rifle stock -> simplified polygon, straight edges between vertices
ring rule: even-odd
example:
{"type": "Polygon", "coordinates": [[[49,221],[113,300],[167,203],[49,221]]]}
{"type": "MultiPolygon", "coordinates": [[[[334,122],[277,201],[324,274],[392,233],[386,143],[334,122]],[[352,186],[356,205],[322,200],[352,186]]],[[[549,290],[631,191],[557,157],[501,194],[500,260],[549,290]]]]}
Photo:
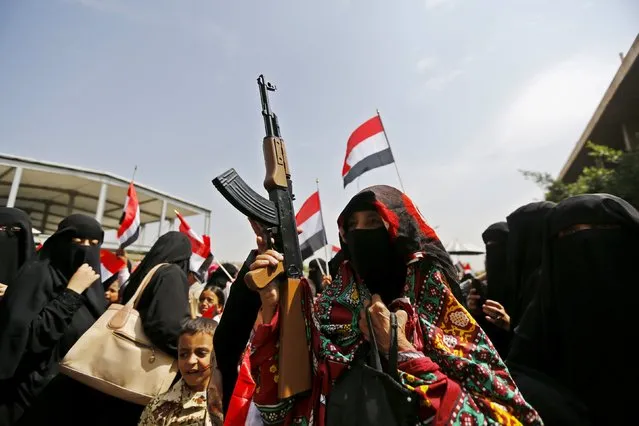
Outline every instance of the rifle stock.
{"type": "Polygon", "coordinates": [[[270,109],[267,91],[274,91],[275,87],[259,76],[258,82],[262,104],[262,114],[265,122],[266,136],[263,140],[263,152],[266,170],[264,185],[269,194],[268,200],[257,194],[232,169],[214,179],[213,184],[231,204],[247,216],[265,225],[274,237],[276,249],[284,254],[284,261],[274,267],[262,268],[248,273],[245,279],[246,284],[253,289],[262,289],[275,279],[279,279],[280,295],[280,311],[279,370],[278,395],[280,399],[288,398],[311,389],[311,361],[306,330],[306,323],[303,311],[302,261],[293,206],[293,195],[291,178],[284,142],[280,135],[277,117],[270,109]]]}
{"type": "Polygon", "coordinates": [[[251,288],[255,290],[260,290],[266,287],[270,283],[284,273],[284,265],[281,261],[277,266],[264,268],[248,272],[245,276],[245,283],[251,288]]]}
{"type": "Polygon", "coordinates": [[[308,343],[306,332],[305,319],[303,313],[301,280],[289,278],[280,289],[280,340],[279,363],[280,378],[278,384],[279,398],[284,399],[311,389],[311,379],[310,375],[311,369],[308,343]]]}

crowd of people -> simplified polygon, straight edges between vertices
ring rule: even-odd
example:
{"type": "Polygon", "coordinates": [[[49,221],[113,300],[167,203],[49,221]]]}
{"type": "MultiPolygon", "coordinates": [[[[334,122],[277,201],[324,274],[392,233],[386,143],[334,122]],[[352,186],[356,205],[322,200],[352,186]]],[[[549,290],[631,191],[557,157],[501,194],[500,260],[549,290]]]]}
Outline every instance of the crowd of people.
{"type": "Polygon", "coordinates": [[[521,425],[618,425],[632,422],[634,387],[639,375],[624,351],[634,323],[631,305],[638,295],[629,269],[639,253],[639,212],[623,200],[603,193],[571,197],[559,203],[539,202],[524,205],[482,233],[486,249],[485,274],[464,273],[457,268],[437,236],[407,194],[388,186],[373,186],[354,195],[337,219],[341,249],[329,262],[313,259],[302,283],[303,309],[312,375],[310,390],[283,399],[278,395],[280,331],[283,325],[278,280],[257,291],[246,284],[247,273],[278,265],[284,258],[268,242],[258,223],[252,223],[257,243],[239,270],[230,263],[204,273],[190,269],[191,243],[183,233],[171,231],[161,236],[125,278],[100,279],[100,249],[105,236],[100,224],[91,217],[74,213],[60,222],[57,231],[36,251],[29,216],[20,209],[0,207],[0,425],[82,424],[109,425],[521,425]],[[168,389],[139,404],[79,381],[59,368],[66,355],[109,308],[133,303],[151,346],[174,359],[177,370],[168,389]]]}

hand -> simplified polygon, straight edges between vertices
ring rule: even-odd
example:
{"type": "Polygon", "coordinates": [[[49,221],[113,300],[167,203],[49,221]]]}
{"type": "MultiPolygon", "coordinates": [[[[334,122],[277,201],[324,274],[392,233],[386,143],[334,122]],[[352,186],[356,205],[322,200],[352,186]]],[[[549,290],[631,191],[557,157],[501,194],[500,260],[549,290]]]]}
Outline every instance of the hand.
{"type": "Polygon", "coordinates": [[[486,315],[486,320],[493,324],[507,331],[510,329],[510,318],[505,309],[501,304],[495,301],[490,300],[486,300],[486,301],[482,308],[483,311],[486,315]]]}
{"type": "Polygon", "coordinates": [[[95,272],[92,267],[85,263],[79,267],[70,279],[67,288],[79,294],[83,293],[87,288],[91,286],[94,282],[100,278],[100,275],[95,272]]]}
{"type": "Polygon", "coordinates": [[[468,296],[467,297],[467,306],[469,311],[474,315],[479,315],[481,312],[480,306],[481,300],[481,296],[475,288],[471,288],[468,296]]]}
{"type": "Polygon", "coordinates": [[[8,286],[4,284],[0,283],[0,299],[1,301],[5,293],[8,286]]]}
{"type": "MultiPolygon", "coordinates": [[[[258,254],[261,254],[267,251],[269,244],[267,244],[267,234],[265,230],[262,225],[255,221],[249,218],[249,222],[256,236],[256,239],[258,254]]],[[[274,240],[271,238],[271,244],[274,244],[274,240]]]]}
{"type": "MultiPolygon", "coordinates": [[[[275,280],[259,291],[260,298],[262,303],[262,314],[264,323],[270,323],[279,303],[279,286],[276,280],[275,280]]],[[[266,252],[258,255],[253,263],[250,265],[249,270],[252,271],[259,269],[277,266],[279,262],[283,261],[283,255],[273,250],[267,250],[266,252]]]]}
{"type": "MultiPolygon", "coordinates": [[[[249,222],[256,236],[257,249],[259,254],[265,253],[268,249],[269,245],[267,242],[267,233],[263,226],[259,223],[249,218],[249,222]]],[[[297,229],[298,235],[302,233],[302,229],[298,227],[297,229]]],[[[274,243],[274,239],[271,238],[270,245],[271,247],[274,243]]]]}
{"type": "MultiPolygon", "coordinates": [[[[390,352],[390,332],[391,328],[390,321],[390,312],[379,295],[374,294],[371,301],[365,303],[364,309],[360,310],[359,327],[367,341],[370,341],[370,333],[366,316],[366,309],[370,312],[373,329],[379,350],[386,355],[390,352]]],[[[406,337],[405,330],[408,319],[407,313],[402,310],[397,310],[396,314],[398,325],[397,329],[398,351],[415,351],[414,346],[410,343],[406,337]]]]}
{"type": "Polygon", "coordinates": [[[331,284],[332,284],[332,277],[329,275],[325,275],[322,277],[322,281],[321,284],[322,288],[325,288],[331,284]]]}

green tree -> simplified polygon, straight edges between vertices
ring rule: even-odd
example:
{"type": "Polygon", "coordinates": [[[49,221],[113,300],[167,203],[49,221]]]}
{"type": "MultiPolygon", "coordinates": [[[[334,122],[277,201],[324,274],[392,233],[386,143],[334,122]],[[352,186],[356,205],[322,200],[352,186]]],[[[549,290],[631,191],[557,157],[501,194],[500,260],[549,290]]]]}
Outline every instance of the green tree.
{"type": "Polygon", "coordinates": [[[585,167],[574,183],[565,183],[549,174],[535,171],[520,171],[526,179],[531,180],[545,191],[545,200],[558,202],[571,196],[588,193],[609,193],[626,199],[630,202],[639,201],[639,155],[635,152],[626,153],[604,146],[595,144],[587,141],[588,156],[593,159],[594,165],[585,167]]]}

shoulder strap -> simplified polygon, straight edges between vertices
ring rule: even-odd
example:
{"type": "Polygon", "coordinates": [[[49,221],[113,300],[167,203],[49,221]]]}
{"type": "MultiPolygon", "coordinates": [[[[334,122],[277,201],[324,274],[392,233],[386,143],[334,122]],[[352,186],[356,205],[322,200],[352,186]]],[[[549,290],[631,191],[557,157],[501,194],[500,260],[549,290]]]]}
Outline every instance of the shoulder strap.
{"type": "Polygon", "coordinates": [[[392,311],[390,314],[390,324],[391,328],[390,333],[390,345],[388,363],[389,374],[393,379],[401,384],[398,371],[398,342],[397,333],[398,323],[396,314],[392,311]]]}
{"type": "Polygon", "coordinates": [[[373,327],[370,312],[367,308],[363,308],[365,309],[368,326],[371,340],[370,341],[371,350],[370,353],[370,359],[369,361],[372,365],[377,371],[381,372],[383,371],[380,358],[379,349],[377,345],[376,338],[373,327]]]}
{"type": "Polygon", "coordinates": [[[129,301],[127,302],[126,306],[136,309],[141,295],[147,286],[150,282],[154,275],[162,266],[167,265],[167,263],[161,263],[154,266],[146,275],[136,291],[129,301]]]}

